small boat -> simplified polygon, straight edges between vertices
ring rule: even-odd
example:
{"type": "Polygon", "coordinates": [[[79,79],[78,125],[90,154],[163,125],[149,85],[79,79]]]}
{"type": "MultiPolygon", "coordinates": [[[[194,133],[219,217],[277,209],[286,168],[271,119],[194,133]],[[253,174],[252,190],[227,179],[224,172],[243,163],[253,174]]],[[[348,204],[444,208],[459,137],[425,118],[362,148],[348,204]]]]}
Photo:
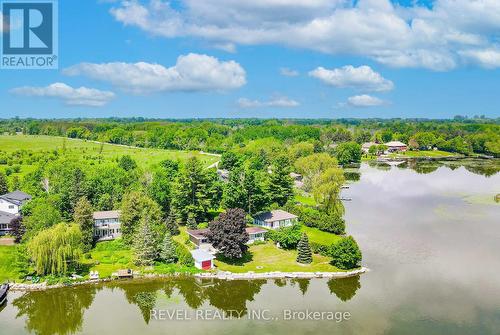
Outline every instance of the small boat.
{"type": "Polygon", "coordinates": [[[4,304],[6,302],[7,298],[7,294],[9,290],[9,284],[2,284],[0,287],[0,306],[4,304]]]}

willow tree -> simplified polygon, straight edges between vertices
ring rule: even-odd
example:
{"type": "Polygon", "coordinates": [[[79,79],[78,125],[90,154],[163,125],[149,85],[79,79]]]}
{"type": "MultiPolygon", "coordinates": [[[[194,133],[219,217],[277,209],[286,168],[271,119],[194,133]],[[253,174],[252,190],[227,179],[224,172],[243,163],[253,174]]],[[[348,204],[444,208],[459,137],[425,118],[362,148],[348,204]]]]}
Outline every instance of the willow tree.
{"type": "Polygon", "coordinates": [[[70,265],[78,260],[82,253],[82,234],[79,226],[75,224],[60,223],[52,227],[41,231],[28,242],[28,252],[35,265],[36,272],[40,275],[45,275],[49,274],[56,275],[61,275],[66,274],[70,265]]]}
{"type": "Polygon", "coordinates": [[[340,193],[345,180],[343,170],[335,167],[336,168],[329,168],[316,179],[313,186],[313,192],[315,200],[319,203],[324,211],[330,215],[342,216],[344,213],[344,207],[340,198],[340,193]]]}

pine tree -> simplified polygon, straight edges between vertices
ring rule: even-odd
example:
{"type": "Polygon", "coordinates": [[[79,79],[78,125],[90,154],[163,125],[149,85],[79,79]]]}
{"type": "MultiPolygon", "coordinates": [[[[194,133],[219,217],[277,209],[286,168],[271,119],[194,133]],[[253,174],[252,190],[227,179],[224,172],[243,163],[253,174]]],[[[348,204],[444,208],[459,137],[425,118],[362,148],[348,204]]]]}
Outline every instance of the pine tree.
{"type": "Polygon", "coordinates": [[[171,236],[175,236],[180,234],[179,227],[177,223],[177,218],[175,214],[174,210],[171,209],[169,214],[166,220],[166,226],[167,230],[171,236]]]}
{"type": "Polygon", "coordinates": [[[312,262],[312,252],[309,243],[308,238],[306,233],[303,233],[301,238],[297,246],[298,253],[297,260],[298,263],[309,264],[312,262]]]}
{"type": "Polygon", "coordinates": [[[80,198],[75,207],[74,217],[74,221],[80,228],[82,232],[83,250],[84,252],[88,252],[92,247],[93,243],[94,227],[93,212],[92,207],[89,201],[84,197],[80,198]]]}
{"type": "Polygon", "coordinates": [[[194,230],[198,228],[198,227],[194,214],[190,213],[188,215],[187,224],[187,228],[190,229],[194,229],[194,230]]]}
{"type": "Polygon", "coordinates": [[[168,231],[165,235],[161,248],[160,255],[160,257],[164,262],[169,263],[173,263],[175,262],[177,258],[176,253],[176,246],[169,232],[168,231]]]}
{"type": "Polygon", "coordinates": [[[268,189],[268,193],[270,197],[271,203],[275,202],[280,206],[284,206],[289,199],[293,196],[293,179],[289,176],[290,170],[290,166],[288,158],[286,156],[282,156],[277,158],[273,165],[272,172],[269,178],[268,189]]]}
{"type": "Polygon", "coordinates": [[[154,261],[158,258],[158,246],[156,237],[149,221],[147,218],[142,218],[140,224],[140,225],[134,240],[135,262],[136,266],[146,266],[153,265],[154,261]]]}
{"type": "Polygon", "coordinates": [[[8,193],[8,186],[6,177],[4,173],[2,172],[0,172],[0,195],[2,195],[8,193]]]}

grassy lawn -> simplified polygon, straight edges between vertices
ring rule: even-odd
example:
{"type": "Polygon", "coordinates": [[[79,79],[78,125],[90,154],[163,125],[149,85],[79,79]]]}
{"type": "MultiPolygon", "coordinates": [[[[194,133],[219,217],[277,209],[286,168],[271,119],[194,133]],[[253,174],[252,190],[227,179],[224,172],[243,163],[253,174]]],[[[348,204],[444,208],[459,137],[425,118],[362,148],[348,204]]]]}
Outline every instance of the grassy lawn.
{"type": "Polygon", "coordinates": [[[330,245],[336,242],[341,239],[341,237],[337,235],[327,232],[322,231],[316,228],[309,227],[305,226],[302,226],[302,231],[306,233],[308,237],[310,242],[313,242],[325,245],[330,245]]]}
{"type": "Polygon", "coordinates": [[[313,197],[311,195],[303,194],[296,194],[295,196],[295,200],[305,205],[312,206],[316,206],[317,204],[313,197]]]}
{"type": "MultiPolygon", "coordinates": [[[[43,151],[58,150],[63,148],[63,144],[66,148],[66,154],[71,157],[98,157],[101,147],[100,143],[75,139],[47,136],[37,136],[17,135],[13,136],[7,135],[0,135],[0,150],[8,153],[20,150],[43,151]]],[[[143,169],[157,164],[165,159],[181,160],[182,161],[190,157],[195,156],[199,157],[204,163],[206,167],[220,159],[218,157],[202,154],[192,151],[185,151],[169,150],[146,148],[138,148],[109,144],[102,144],[102,155],[105,160],[112,160],[120,157],[124,155],[131,155],[143,169]]],[[[25,169],[30,169],[26,165],[22,165],[23,173],[26,173],[25,169]]]]}
{"type": "Polygon", "coordinates": [[[446,157],[457,156],[457,154],[438,150],[424,150],[422,151],[409,151],[398,153],[394,153],[389,155],[389,156],[394,158],[403,157],[417,157],[415,158],[422,157],[446,157]]]}
{"type": "Polygon", "coordinates": [[[323,272],[342,271],[330,264],[330,258],[319,255],[313,255],[313,263],[307,265],[303,265],[296,262],[297,250],[285,250],[277,248],[274,244],[270,243],[254,245],[249,248],[248,255],[240,261],[236,262],[226,262],[221,259],[214,260],[218,270],[229,271],[239,273],[251,271],[258,272],[269,272],[273,271],[290,272],[314,272],[319,271],[323,272]]]}
{"type": "Polygon", "coordinates": [[[16,253],[16,246],[0,246],[0,284],[7,280],[13,281],[18,279],[19,275],[14,265],[15,261],[16,253]]]}
{"type": "Polygon", "coordinates": [[[82,258],[81,263],[88,266],[88,271],[98,271],[101,278],[111,276],[112,273],[120,269],[128,269],[128,268],[136,270],[138,269],[133,263],[133,257],[132,250],[123,245],[122,240],[119,239],[112,241],[99,242],[93,250],[90,251],[91,259],[82,258]]]}

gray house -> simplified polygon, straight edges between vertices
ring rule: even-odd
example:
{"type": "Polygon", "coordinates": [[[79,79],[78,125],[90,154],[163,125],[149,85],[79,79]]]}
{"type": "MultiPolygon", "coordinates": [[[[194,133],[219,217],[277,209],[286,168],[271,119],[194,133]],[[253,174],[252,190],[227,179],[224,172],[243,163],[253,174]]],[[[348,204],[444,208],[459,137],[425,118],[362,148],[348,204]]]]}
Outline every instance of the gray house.
{"type": "Polygon", "coordinates": [[[99,241],[112,240],[122,235],[121,231],[120,212],[116,210],[114,211],[106,211],[94,212],[93,216],[94,222],[94,238],[99,241]]]}
{"type": "Polygon", "coordinates": [[[12,229],[10,225],[11,222],[17,215],[1,211],[0,212],[0,236],[3,236],[11,233],[12,229]]]}
{"type": "Polygon", "coordinates": [[[259,214],[254,217],[254,224],[260,226],[270,229],[279,229],[277,228],[292,226],[293,224],[298,222],[298,217],[295,215],[282,210],[272,210],[274,211],[264,212],[259,214]]]}

